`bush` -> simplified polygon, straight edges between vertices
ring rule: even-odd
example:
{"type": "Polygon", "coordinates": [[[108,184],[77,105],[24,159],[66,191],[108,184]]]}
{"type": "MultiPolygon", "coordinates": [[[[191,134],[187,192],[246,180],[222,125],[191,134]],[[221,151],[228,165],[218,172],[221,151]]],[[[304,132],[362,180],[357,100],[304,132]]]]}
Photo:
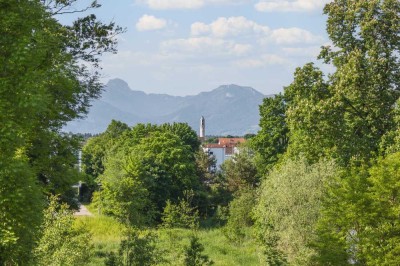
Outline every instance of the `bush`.
{"type": "Polygon", "coordinates": [[[306,160],[301,158],[296,160],[286,160],[280,167],[276,167],[264,180],[260,188],[260,193],[257,204],[254,210],[256,229],[259,239],[264,249],[264,258],[269,264],[277,265],[272,262],[281,260],[281,264],[286,259],[289,264],[300,265],[306,265],[310,264],[311,257],[316,254],[316,250],[309,246],[317,239],[316,228],[317,223],[321,216],[322,200],[326,195],[325,182],[333,178],[338,169],[333,162],[327,161],[322,161],[312,165],[308,164],[306,160]]]}
{"type": "Polygon", "coordinates": [[[160,254],[158,254],[155,245],[156,239],[155,235],[147,231],[141,231],[131,228],[126,231],[125,235],[125,239],[121,241],[119,249],[118,254],[112,252],[107,255],[107,259],[105,261],[105,266],[145,266],[154,265],[161,260],[160,254]]]}
{"type": "Polygon", "coordinates": [[[224,228],[224,233],[227,238],[235,242],[241,242],[245,236],[245,228],[253,225],[252,210],[255,204],[255,193],[250,189],[245,189],[233,199],[229,205],[229,214],[226,225],[224,228]]]}
{"type": "Polygon", "coordinates": [[[319,238],[316,243],[319,252],[316,257],[318,265],[342,265],[350,261],[357,265],[399,265],[400,247],[400,222],[399,218],[400,202],[399,192],[400,188],[400,153],[394,153],[378,159],[371,167],[369,164],[355,165],[343,171],[330,185],[328,197],[324,202],[324,208],[322,212],[322,217],[319,222],[318,231],[319,238]]]}
{"type": "Polygon", "coordinates": [[[184,252],[184,265],[187,266],[195,266],[212,265],[213,261],[209,260],[208,256],[203,254],[204,248],[202,244],[199,241],[198,237],[194,236],[191,236],[189,246],[185,247],[184,252]]]}
{"type": "Polygon", "coordinates": [[[194,194],[193,191],[186,191],[184,192],[186,199],[181,199],[178,204],[173,204],[169,199],[164,209],[162,220],[163,222],[163,226],[169,228],[177,227],[178,228],[191,228],[193,229],[199,227],[199,216],[198,212],[195,207],[191,207],[190,204],[194,194]]]}
{"type": "Polygon", "coordinates": [[[91,236],[82,225],[75,227],[73,213],[66,204],[59,205],[57,196],[51,196],[49,206],[44,213],[45,220],[42,228],[43,233],[37,247],[34,252],[36,257],[37,265],[44,265],[48,266],[55,265],[84,265],[88,263],[92,253],[92,245],[88,244],[91,242],[91,236]]]}

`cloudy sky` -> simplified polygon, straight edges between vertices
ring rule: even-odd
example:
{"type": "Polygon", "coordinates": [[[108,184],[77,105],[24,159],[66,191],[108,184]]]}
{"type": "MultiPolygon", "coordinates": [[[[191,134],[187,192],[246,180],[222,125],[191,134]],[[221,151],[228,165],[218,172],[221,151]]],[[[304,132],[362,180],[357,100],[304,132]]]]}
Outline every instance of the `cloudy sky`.
{"type": "Polygon", "coordinates": [[[101,0],[102,7],[95,12],[104,21],[114,20],[117,24],[127,28],[127,32],[119,37],[119,53],[115,55],[108,55],[103,58],[103,72],[106,80],[117,77],[126,80],[132,89],[153,93],[165,93],[173,95],[193,95],[203,91],[209,91],[223,84],[235,84],[252,87],[266,95],[282,91],[283,87],[291,83],[295,68],[309,61],[316,61],[320,46],[330,43],[325,31],[326,18],[322,13],[323,6],[329,0],[101,0]]]}

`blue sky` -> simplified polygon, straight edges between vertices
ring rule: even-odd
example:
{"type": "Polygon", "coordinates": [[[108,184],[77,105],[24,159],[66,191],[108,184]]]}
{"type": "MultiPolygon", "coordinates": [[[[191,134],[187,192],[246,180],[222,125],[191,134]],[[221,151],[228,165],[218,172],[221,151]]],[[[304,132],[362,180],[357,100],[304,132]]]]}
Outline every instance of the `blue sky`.
{"type": "Polygon", "coordinates": [[[193,95],[203,91],[209,91],[223,84],[235,84],[252,87],[266,95],[280,92],[292,82],[294,69],[310,61],[316,61],[320,46],[330,44],[325,29],[326,18],[322,13],[323,6],[329,0],[112,0],[101,0],[102,7],[95,11],[98,17],[104,21],[114,20],[117,24],[127,28],[127,32],[119,37],[118,55],[104,55],[102,62],[104,81],[117,77],[125,80],[133,90],[140,90],[150,93],[165,93],[173,95],[193,95]]]}

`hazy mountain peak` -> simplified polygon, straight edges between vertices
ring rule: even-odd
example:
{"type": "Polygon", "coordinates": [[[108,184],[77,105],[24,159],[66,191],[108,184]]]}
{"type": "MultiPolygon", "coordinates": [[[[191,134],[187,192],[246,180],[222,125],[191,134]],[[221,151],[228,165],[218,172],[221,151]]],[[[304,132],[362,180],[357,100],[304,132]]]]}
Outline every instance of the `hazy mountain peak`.
{"type": "Polygon", "coordinates": [[[89,111],[87,119],[71,122],[64,130],[73,132],[88,133],[98,133],[104,131],[112,119],[119,120],[132,126],[138,123],[157,123],[155,124],[178,122],[187,122],[194,130],[198,130],[200,117],[204,115],[207,125],[206,134],[213,135],[243,135],[247,133],[254,133],[258,130],[259,116],[258,108],[265,96],[261,93],[249,87],[243,87],[235,84],[223,85],[211,91],[201,93],[197,95],[182,97],[174,96],[170,96],[166,94],[147,94],[141,91],[135,91],[131,90],[126,82],[120,79],[112,79],[107,84],[101,98],[93,102],[93,106],[89,111]]]}
{"type": "Polygon", "coordinates": [[[250,87],[245,86],[241,86],[234,84],[230,84],[228,85],[222,85],[217,88],[213,92],[217,93],[226,98],[247,97],[256,97],[256,98],[260,97],[264,97],[264,95],[258,91],[250,87]]]}
{"type": "Polygon", "coordinates": [[[226,84],[228,85],[223,85],[219,86],[216,90],[232,90],[241,89],[245,88],[245,87],[234,84],[226,84]]]}
{"type": "Polygon", "coordinates": [[[127,90],[125,89],[131,90],[128,84],[128,83],[121,79],[117,78],[109,80],[107,84],[106,83],[106,88],[109,89],[114,89],[123,90],[127,90]]]}
{"type": "Polygon", "coordinates": [[[231,84],[227,85],[223,85],[219,86],[216,90],[231,91],[251,91],[253,93],[255,92],[261,94],[261,93],[251,87],[246,86],[242,86],[234,84],[231,84]]]}

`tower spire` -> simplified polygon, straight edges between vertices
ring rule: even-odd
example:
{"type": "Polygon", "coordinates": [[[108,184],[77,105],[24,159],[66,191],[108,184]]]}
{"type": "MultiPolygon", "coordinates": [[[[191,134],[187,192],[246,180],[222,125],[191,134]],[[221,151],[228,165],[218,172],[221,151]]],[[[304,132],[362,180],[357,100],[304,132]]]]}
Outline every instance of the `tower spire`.
{"type": "Polygon", "coordinates": [[[206,140],[205,139],[205,118],[202,116],[200,120],[200,132],[199,136],[202,141],[206,140]]]}

